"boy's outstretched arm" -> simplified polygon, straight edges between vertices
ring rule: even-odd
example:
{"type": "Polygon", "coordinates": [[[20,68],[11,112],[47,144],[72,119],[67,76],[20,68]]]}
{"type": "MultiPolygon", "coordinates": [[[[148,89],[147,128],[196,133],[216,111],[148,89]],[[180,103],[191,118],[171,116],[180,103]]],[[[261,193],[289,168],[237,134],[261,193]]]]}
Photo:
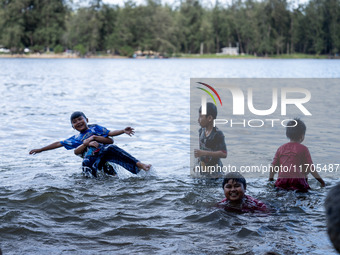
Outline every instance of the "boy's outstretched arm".
{"type": "Polygon", "coordinates": [[[51,144],[46,146],[39,149],[34,149],[29,152],[29,154],[34,154],[49,150],[50,150],[62,147],[62,144],[59,142],[55,142],[51,144]]]}
{"type": "Polygon", "coordinates": [[[130,136],[134,135],[134,133],[135,133],[133,128],[129,127],[126,127],[126,128],[122,130],[118,130],[110,131],[108,135],[109,136],[117,136],[125,133],[126,134],[130,136]]]}

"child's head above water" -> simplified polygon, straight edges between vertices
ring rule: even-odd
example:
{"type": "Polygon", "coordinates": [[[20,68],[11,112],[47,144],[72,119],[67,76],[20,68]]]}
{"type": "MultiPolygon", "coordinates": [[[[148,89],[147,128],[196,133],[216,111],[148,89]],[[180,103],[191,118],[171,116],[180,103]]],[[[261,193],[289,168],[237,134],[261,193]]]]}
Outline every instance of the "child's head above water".
{"type": "Polygon", "coordinates": [[[286,136],[292,141],[303,141],[305,133],[306,133],[306,127],[303,121],[298,118],[296,118],[293,120],[288,122],[286,130],[286,136]],[[293,125],[297,124],[296,125],[296,126],[293,125]],[[291,126],[293,127],[290,127],[291,126]]]}
{"type": "Polygon", "coordinates": [[[86,131],[88,129],[88,125],[87,124],[88,120],[83,112],[78,111],[73,113],[72,114],[70,118],[71,124],[73,128],[80,132],[86,131]]]}
{"type": "Polygon", "coordinates": [[[209,102],[208,102],[206,106],[207,115],[202,115],[202,110],[200,106],[199,111],[199,117],[198,121],[200,125],[202,128],[206,128],[210,126],[211,128],[213,125],[214,119],[216,119],[217,115],[217,109],[215,105],[213,103],[209,102]]]}
{"type": "Polygon", "coordinates": [[[233,173],[228,173],[225,177],[222,186],[225,196],[230,202],[242,202],[242,200],[245,194],[247,184],[245,179],[240,173],[236,172],[231,172],[233,173]]]}
{"type": "MultiPolygon", "coordinates": [[[[212,116],[213,119],[216,119],[217,115],[217,107],[215,106],[216,105],[210,102],[209,101],[206,105],[206,110],[207,112],[206,117],[212,116]]],[[[201,114],[202,110],[201,108],[203,107],[200,107],[199,110],[199,114],[201,114]]]]}
{"type": "Polygon", "coordinates": [[[73,112],[70,117],[71,124],[73,120],[81,116],[85,118],[83,119],[86,119],[86,117],[84,113],[79,111],[75,111],[77,112],[73,112]]]}

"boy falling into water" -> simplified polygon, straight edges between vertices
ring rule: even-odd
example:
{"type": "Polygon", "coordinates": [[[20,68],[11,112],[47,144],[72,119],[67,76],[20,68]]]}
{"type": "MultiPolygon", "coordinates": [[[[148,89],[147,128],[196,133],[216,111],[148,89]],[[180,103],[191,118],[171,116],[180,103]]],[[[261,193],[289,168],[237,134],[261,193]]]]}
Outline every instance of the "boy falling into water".
{"type": "Polygon", "coordinates": [[[223,165],[220,158],[227,158],[227,150],[225,142],[225,138],[223,132],[218,129],[214,124],[214,120],[216,119],[217,115],[217,108],[213,103],[209,102],[206,105],[206,115],[203,116],[201,106],[199,110],[199,115],[198,122],[201,127],[199,130],[199,144],[200,148],[194,150],[194,155],[198,160],[199,165],[202,172],[206,173],[208,169],[212,170],[209,174],[217,173],[217,169],[222,169],[223,165]]]}
{"type": "Polygon", "coordinates": [[[88,125],[88,120],[83,112],[75,112],[71,115],[70,119],[72,126],[75,130],[79,131],[79,134],[62,141],[55,142],[39,149],[34,149],[29,152],[29,154],[33,154],[58,148],[64,146],[67,150],[74,149],[74,154],[81,156],[83,159],[83,170],[90,169],[93,176],[97,176],[97,170],[103,168],[106,162],[112,162],[120,165],[132,173],[137,174],[142,169],[147,171],[151,168],[151,164],[145,164],[136,159],[128,153],[113,144],[113,140],[108,136],[115,136],[123,134],[133,135],[134,131],[130,126],[122,130],[109,131],[104,127],[95,124],[93,125],[88,125]]]}

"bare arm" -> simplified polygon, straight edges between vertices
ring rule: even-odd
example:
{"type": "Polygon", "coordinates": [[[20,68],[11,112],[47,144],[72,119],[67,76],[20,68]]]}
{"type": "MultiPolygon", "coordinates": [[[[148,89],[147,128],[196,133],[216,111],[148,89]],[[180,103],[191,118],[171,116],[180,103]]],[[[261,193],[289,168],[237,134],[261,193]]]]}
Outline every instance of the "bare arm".
{"type": "Polygon", "coordinates": [[[126,133],[124,134],[128,134],[130,136],[134,135],[134,129],[130,127],[126,127],[126,128],[122,130],[118,130],[110,131],[108,135],[111,136],[116,136],[126,133]]]}
{"type": "Polygon", "coordinates": [[[96,147],[96,149],[99,145],[96,141],[92,141],[90,142],[89,143],[87,147],[87,145],[83,144],[82,144],[75,149],[74,152],[75,155],[80,155],[85,151],[88,146],[91,146],[96,147]]]}
{"type": "MultiPolygon", "coordinates": [[[[114,141],[110,138],[109,137],[97,136],[93,135],[95,136],[90,136],[93,137],[93,141],[96,141],[103,144],[112,144],[113,142],[114,141]]],[[[84,143],[86,141],[85,139],[84,143]]]]}
{"type": "Polygon", "coordinates": [[[227,157],[227,153],[223,151],[210,151],[200,150],[196,149],[195,151],[194,149],[194,154],[196,158],[199,157],[206,156],[210,156],[214,158],[225,158],[227,157]]]}
{"type": "Polygon", "coordinates": [[[80,155],[84,152],[87,147],[88,146],[86,146],[83,144],[79,145],[74,151],[75,156],[76,155],[80,155]]]}
{"type": "Polygon", "coordinates": [[[308,168],[308,173],[311,173],[314,178],[319,181],[321,187],[325,187],[325,183],[324,181],[318,173],[317,170],[316,172],[313,164],[311,167],[308,168]],[[311,168],[312,167],[312,170],[311,168]]]}
{"type": "Polygon", "coordinates": [[[112,138],[94,135],[84,140],[82,144],[75,149],[74,152],[76,155],[80,155],[81,154],[85,151],[87,147],[91,146],[92,147],[98,148],[99,144],[97,143],[108,144],[112,144],[113,142],[112,138]]]}
{"type": "Polygon", "coordinates": [[[272,164],[270,167],[269,177],[269,181],[273,181],[274,180],[275,170],[274,172],[274,167],[272,164]]]}
{"type": "Polygon", "coordinates": [[[62,144],[59,142],[55,142],[51,144],[46,146],[39,149],[34,149],[29,152],[29,154],[34,154],[49,150],[50,150],[62,147],[62,144]]]}

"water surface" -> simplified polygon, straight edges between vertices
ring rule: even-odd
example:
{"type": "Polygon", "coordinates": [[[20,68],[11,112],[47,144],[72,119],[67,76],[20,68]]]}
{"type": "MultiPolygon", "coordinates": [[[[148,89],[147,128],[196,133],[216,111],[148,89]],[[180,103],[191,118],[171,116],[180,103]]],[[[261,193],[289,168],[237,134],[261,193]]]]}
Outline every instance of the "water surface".
{"type": "MultiPolygon", "coordinates": [[[[171,60],[98,60],[74,59],[70,60],[0,59],[0,120],[2,124],[0,154],[0,202],[0,243],[4,254],[218,254],[262,254],[267,251],[276,251],[282,254],[336,254],[326,234],[323,203],[328,190],[338,180],[327,177],[328,187],[321,189],[314,180],[309,180],[312,190],[307,194],[297,194],[290,192],[276,192],[264,178],[250,179],[247,193],[262,200],[272,208],[270,215],[238,214],[226,212],[215,207],[216,202],[224,199],[220,183],[194,180],[190,175],[190,142],[189,135],[190,103],[189,86],[191,77],[256,78],[340,78],[340,61],[334,60],[171,60]],[[121,129],[129,125],[136,129],[135,137],[121,136],[115,138],[115,143],[143,161],[153,163],[154,174],[120,179],[107,176],[96,179],[85,178],[80,172],[81,159],[63,148],[34,155],[27,155],[30,149],[41,147],[76,134],[69,122],[70,113],[79,110],[84,111],[91,122],[112,129],[121,129]]],[[[333,108],[319,125],[308,129],[306,140],[315,161],[338,163],[337,133],[339,128],[337,114],[339,107],[334,96],[330,101],[333,108]],[[326,127],[331,122],[332,129],[319,127],[326,127]]],[[[254,137],[246,133],[238,143],[234,134],[226,135],[229,157],[225,162],[234,162],[245,155],[249,161],[260,160],[270,162],[278,145],[286,141],[283,135],[281,141],[267,141],[265,134],[254,137]],[[265,143],[266,153],[262,152],[264,146],[244,147],[248,142],[265,143]]],[[[322,95],[329,92],[329,87],[318,88],[319,97],[318,106],[323,108],[322,95]]],[[[335,96],[339,94],[338,88],[333,88],[335,96]]]]}

